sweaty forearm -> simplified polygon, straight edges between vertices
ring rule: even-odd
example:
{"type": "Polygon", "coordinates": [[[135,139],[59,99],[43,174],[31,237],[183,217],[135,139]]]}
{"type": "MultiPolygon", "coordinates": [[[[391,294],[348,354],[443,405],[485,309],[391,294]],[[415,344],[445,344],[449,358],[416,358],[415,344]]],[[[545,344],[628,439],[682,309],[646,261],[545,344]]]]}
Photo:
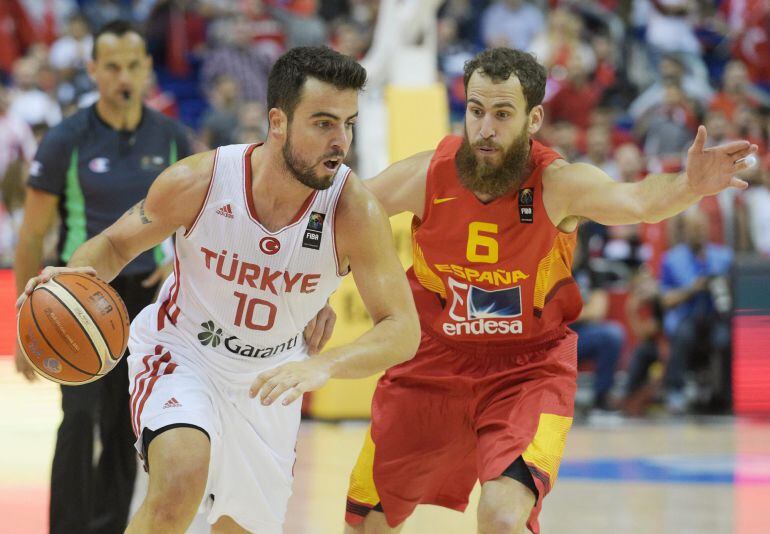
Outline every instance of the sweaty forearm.
{"type": "Polygon", "coordinates": [[[635,184],[635,193],[642,212],[642,221],[648,223],[656,223],[680,213],[690,206],[699,201],[702,197],[696,194],[688,187],[686,174],[650,174],[643,180],[635,184]]]}
{"type": "Polygon", "coordinates": [[[87,241],[76,249],[67,265],[69,267],[82,267],[89,266],[95,269],[99,278],[108,282],[114,279],[131,260],[133,258],[125,258],[121,256],[108,238],[103,234],[100,234],[87,241]]]}
{"type": "Polygon", "coordinates": [[[407,324],[407,319],[386,318],[378,323],[355,341],[349,344],[331,349],[313,358],[328,365],[329,371],[332,378],[363,378],[385,370],[411,358],[416,351],[419,343],[419,327],[416,320],[413,324],[407,324]]]}

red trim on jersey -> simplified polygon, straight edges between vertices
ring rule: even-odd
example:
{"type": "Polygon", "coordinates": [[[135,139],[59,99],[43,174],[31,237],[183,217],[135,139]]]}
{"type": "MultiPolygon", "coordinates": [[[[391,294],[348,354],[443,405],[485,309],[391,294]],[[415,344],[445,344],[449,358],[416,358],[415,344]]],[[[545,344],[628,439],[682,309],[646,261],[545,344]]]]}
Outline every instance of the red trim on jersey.
{"type": "MultiPolygon", "coordinates": [[[[138,399],[141,394],[141,387],[143,387],[143,383],[141,382],[142,376],[149,372],[150,368],[149,360],[154,356],[148,353],[143,360],[144,368],[136,375],[132,389],[130,393],[130,410],[132,425],[135,434],[138,439],[138,430],[135,423],[135,416],[138,399]]],[[[162,351],[162,345],[156,345],[155,350],[155,356],[159,356],[162,351]]]]}
{"type": "Polygon", "coordinates": [[[162,302],[158,309],[157,324],[158,331],[162,330],[165,326],[165,320],[167,316],[174,326],[180,310],[176,302],[179,291],[180,270],[176,242],[174,244],[175,253],[174,274],[174,282],[171,287],[168,297],[162,302]],[[176,306],[176,310],[171,309],[172,306],[176,306]]]}
{"type": "Polygon", "coordinates": [[[172,374],[177,366],[177,364],[171,363],[171,355],[167,350],[160,359],[156,359],[152,366],[152,371],[142,378],[142,386],[148,383],[149,379],[149,384],[143,393],[140,393],[141,400],[139,402],[134,416],[135,426],[135,434],[139,439],[141,430],[141,416],[145,403],[151,394],[155,384],[160,377],[172,374]],[[162,372],[160,370],[162,364],[167,363],[162,372]]]}
{"type": "Polygon", "coordinates": [[[347,179],[353,170],[349,168],[343,178],[343,182],[332,205],[332,238],[333,252],[335,263],[335,271],[338,277],[345,277],[350,272],[350,268],[346,273],[340,273],[340,262],[336,245],[336,222],[337,206],[341,196],[347,183],[347,179]]]}
{"type": "Polygon", "coordinates": [[[162,330],[165,326],[165,318],[167,311],[166,300],[158,307],[157,326],[158,331],[162,330]]]}
{"type": "Polygon", "coordinates": [[[204,211],[211,193],[213,187],[215,172],[216,174],[216,166],[218,158],[219,150],[220,149],[216,149],[215,152],[211,175],[209,184],[207,190],[206,196],[199,210],[193,223],[190,228],[185,231],[184,237],[188,237],[192,232],[195,228],[204,211]]]}
{"type": "Polygon", "coordinates": [[[262,229],[266,233],[270,235],[275,235],[279,234],[300,222],[304,218],[316,197],[318,190],[314,190],[305,200],[302,205],[293,218],[287,225],[274,232],[267,230],[259,221],[253,201],[252,190],[252,176],[251,155],[254,149],[263,143],[259,143],[248,146],[244,155],[244,194],[248,212],[250,219],[262,229]]]}
{"type": "Polygon", "coordinates": [[[175,283],[170,295],[168,310],[171,314],[169,318],[172,324],[176,325],[177,319],[180,312],[180,309],[177,303],[177,300],[181,284],[180,281],[181,275],[179,257],[176,248],[176,242],[175,245],[175,263],[174,267],[175,283]],[[173,306],[175,309],[171,310],[173,306]]]}

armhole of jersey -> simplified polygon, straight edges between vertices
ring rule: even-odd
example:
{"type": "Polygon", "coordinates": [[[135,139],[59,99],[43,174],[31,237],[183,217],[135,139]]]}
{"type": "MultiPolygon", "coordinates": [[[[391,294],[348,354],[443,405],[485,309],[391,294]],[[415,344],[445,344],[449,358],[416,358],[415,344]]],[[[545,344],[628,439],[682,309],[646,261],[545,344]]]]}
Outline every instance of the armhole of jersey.
{"type": "Polygon", "coordinates": [[[206,195],[204,200],[192,225],[184,232],[183,237],[188,238],[196,228],[197,224],[205,210],[209,200],[213,187],[214,181],[216,174],[217,164],[219,152],[219,149],[216,149],[215,154],[214,163],[213,161],[211,176],[206,195]]]}
{"type": "Polygon", "coordinates": [[[558,235],[568,236],[576,233],[580,226],[580,221],[572,232],[566,232],[561,230],[551,219],[546,209],[544,199],[544,183],[543,179],[546,169],[557,160],[561,159],[570,164],[565,159],[560,156],[555,158],[546,165],[539,168],[538,174],[531,177],[527,182],[531,182],[532,178],[536,178],[534,185],[537,191],[538,188],[540,193],[535,195],[536,201],[538,205],[538,210],[541,210],[545,215],[548,221],[548,223],[555,231],[557,236],[558,235]]]}
{"type": "Polygon", "coordinates": [[[424,201],[422,217],[417,217],[421,224],[425,222],[428,219],[432,205],[432,201],[434,196],[434,175],[436,174],[435,167],[441,164],[443,160],[447,159],[446,155],[438,152],[447,139],[446,137],[440,141],[431,157],[425,178],[425,184],[424,201]]]}
{"type": "Polygon", "coordinates": [[[332,209],[332,219],[331,223],[332,229],[332,240],[333,252],[335,263],[335,272],[340,279],[350,273],[350,268],[344,273],[340,273],[340,260],[337,249],[336,240],[336,230],[337,206],[341,196],[347,183],[347,180],[353,169],[348,169],[343,178],[343,182],[340,187],[338,192],[333,202],[332,209]]]}

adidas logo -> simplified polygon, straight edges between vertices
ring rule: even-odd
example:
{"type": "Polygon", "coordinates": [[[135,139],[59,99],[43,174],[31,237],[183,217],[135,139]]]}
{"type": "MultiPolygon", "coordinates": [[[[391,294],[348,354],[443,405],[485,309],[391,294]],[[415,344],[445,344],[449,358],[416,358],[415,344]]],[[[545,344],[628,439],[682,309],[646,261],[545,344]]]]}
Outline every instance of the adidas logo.
{"type": "Polygon", "coordinates": [[[223,216],[227,218],[233,219],[234,217],[231,206],[230,204],[226,204],[226,205],[220,208],[216,211],[216,213],[223,216]]]}
{"type": "Polygon", "coordinates": [[[174,397],[172,397],[163,405],[163,409],[176,407],[180,407],[183,405],[177,401],[174,397]]]}

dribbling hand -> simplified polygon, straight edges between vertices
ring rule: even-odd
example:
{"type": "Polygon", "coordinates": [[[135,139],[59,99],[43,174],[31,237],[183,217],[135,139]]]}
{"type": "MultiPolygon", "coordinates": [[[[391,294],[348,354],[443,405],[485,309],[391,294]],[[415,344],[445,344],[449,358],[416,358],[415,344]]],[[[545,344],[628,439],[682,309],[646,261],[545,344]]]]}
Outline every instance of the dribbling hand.
{"type": "Polygon", "coordinates": [[[31,295],[34,289],[39,285],[47,282],[57,274],[66,273],[81,273],[94,276],[97,274],[95,269],[91,267],[46,267],[39,275],[30,279],[25,286],[24,290],[17,300],[16,305],[17,313],[26,298],[31,295]]]}
{"type": "Polygon", "coordinates": [[[330,379],[330,373],[325,363],[315,358],[300,362],[289,362],[260,374],[253,383],[249,392],[249,396],[254,399],[258,394],[263,405],[269,406],[283,394],[287,393],[282,402],[285,407],[301,397],[303,393],[321,388],[330,379]]]}

